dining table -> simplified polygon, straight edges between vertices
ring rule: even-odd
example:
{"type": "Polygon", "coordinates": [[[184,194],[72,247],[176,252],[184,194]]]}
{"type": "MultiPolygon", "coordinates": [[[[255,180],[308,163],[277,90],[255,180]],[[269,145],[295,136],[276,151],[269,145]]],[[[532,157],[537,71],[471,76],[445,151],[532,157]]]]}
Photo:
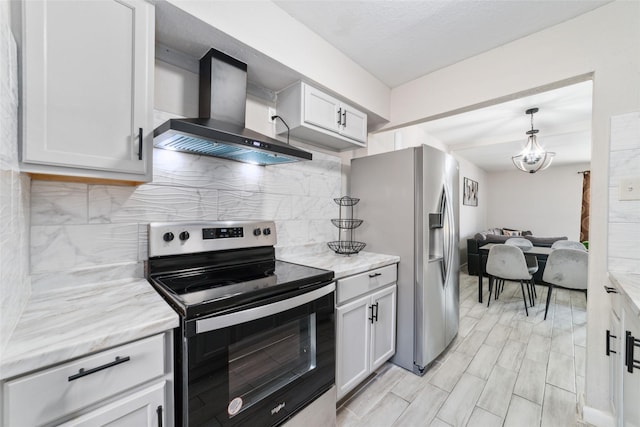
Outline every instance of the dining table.
{"type": "MultiPolygon", "coordinates": [[[[482,304],[483,296],[483,279],[485,272],[485,264],[482,257],[486,258],[489,252],[492,247],[501,244],[499,243],[489,243],[478,248],[479,256],[478,287],[478,302],[482,304]]],[[[529,249],[523,250],[524,255],[532,255],[536,257],[539,264],[542,259],[546,262],[547,256],[554,250],[550,247],[542,247],[534,246],[529,249]]]]}

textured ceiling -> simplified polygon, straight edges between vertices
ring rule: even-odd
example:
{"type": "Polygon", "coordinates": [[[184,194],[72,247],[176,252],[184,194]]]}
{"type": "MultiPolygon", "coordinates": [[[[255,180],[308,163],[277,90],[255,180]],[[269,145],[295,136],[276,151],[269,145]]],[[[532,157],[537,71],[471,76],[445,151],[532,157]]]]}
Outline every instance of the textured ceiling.
{"type": "MultiPolygon", "coordinates": [[[[307,1],[275,0],[274,3],[392,88],[434,71],[573,18],[605,4],[610,1],[479,0],[413,1],[307,1]]],[[[589,162],[591,154],[591,113],[592,83],[588,81],[418,125],[425,132],[439,140],[453,152],[487,171],[514,170],[510,158],[522,149],[526,140],[525,132],[530,128],[530,117],[523,112],[531,107],[540,107],[540,112],[534,116],[535,127],[540,130],[538,141],[550,151],[557,152],[552,166],[589,162]]]]}
{"type": "MultiPolygon", "coordinates": [[[[401,0],[343,1],[328,0],[310,1],[277,0],[272,2],[322,37],[383,82],[392,87],[567,20],[610,2],[586,0],[489,0],[405,1],[401,0]]],[[[591,81],[418,125],[457,154],[488,171],[513,169],[510,158],[522,149],[530,120],[523,112],[536,105],[541,110],[535,117],[536,128],[540,129],[539,140],[551,150],[557,152],[554,165],[590,161],[591,81]]],[[[249,63],[249,81],[266,89],[276,90],[304,77],[269,58],[244,46],[222,32],[183,12],[168,2],[158,1],[156,5],[156,40],[161,45],[191,56],[197,73],[197,60],[211,45],[249,63]]],[[[381,126],[372,115],[370,122],[381,126]]]]}
{"type": "Polygon", "coordinates": [[[537,137],[539,143],[545,149],[556,153],[551,167],[589,163],[591,158],[591,127],[593,82],[589,80],[463,113],[399,129],[381,132],[383,140],[391,141],[395,139],[395,132],[408,130],[408,135],[420,135],[424,133],[448,147],[449,151],[486,171],[493,172],[515,169],[510,158],[523,150],[527,138],[526,131],[531,130],[531,116],[524,113],[530,108],[536,107],[540,110],[533,116],[534,128],[539,130],[537,137]]]}
{"type": "Polygon", "coordinates": [[[551,0],[465,0],[393,1],[347,1],[325,0],[319,1],[277,0],[273,2],[294,18],[319,35],[383,82],[392,88],[426,74],[565,21],[608,3],[610,0],[601,1],[587,0],[574,1],[551,0]]]}
{"type": "Polygon", "coordinates": [[[451,151],[487,171],[509,170],[513,168],[511,157],[519,152],[524,146],[527,136],[525,132],[531,128],[531,116],[524,113],[528,109],[536,106],[540,110],[533,115],[534,128],[539,130],[538,141],[546,150],[557,152],[552,165],[557,166],[579,163],[590,163],[591,152],[592,81],[583,82],[457,115],[417,125],[425,132],[446,144],[451,151]]]}

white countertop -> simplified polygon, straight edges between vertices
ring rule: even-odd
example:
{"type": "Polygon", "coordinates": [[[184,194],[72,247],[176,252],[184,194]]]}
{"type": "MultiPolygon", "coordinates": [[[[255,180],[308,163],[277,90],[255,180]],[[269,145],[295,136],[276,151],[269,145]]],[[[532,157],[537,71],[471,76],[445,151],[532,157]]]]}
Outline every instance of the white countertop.
{"type": "Polygon", "coordinates": [[[279,254],[278,259],[289,262],[306,265],[313,267],[334,271],[336,279],[360,273],[373,269],[400,262],[400,256],[380,254],[362,251],[357,254],[347,256],[345,255],[339,255],[327,248],[326,250],[315,252],[289,252],[279,254]]]}
{"type": "Polygon", "coordinates": [[[628,298],[631,303],[630,305],[635,311],[636,315],[640,316],[640,274],[608,272],[610,279],[615,282],[620,291],[628,298]]]}
{"type": "Polygon", "coordinates": [[[1,356],[0,365],[0,380],[12,377],[126,343],[141,338],[173,329],[179,325],[178,315],[160,296],[145,279],[130,279],[56,290],[32,295],[14,331],[1,356]]]}
{"type": "MultiPolygon", "coordinates": [[[[178,315],[160,296],[145,279],[127,279],[92,285],[87,285],[37,293],[32,295],[10,339],[2,353],[0,361],[0,381],[57,364],[175,328],[179,325],[178,315]]],[[[399,256],[363,252],[348,256],[337,254],[328,249],[319,251],[286,251],[277,258],[286,261],[334,271],[336,279],[360,273],[399,262],[399,256]]]]}

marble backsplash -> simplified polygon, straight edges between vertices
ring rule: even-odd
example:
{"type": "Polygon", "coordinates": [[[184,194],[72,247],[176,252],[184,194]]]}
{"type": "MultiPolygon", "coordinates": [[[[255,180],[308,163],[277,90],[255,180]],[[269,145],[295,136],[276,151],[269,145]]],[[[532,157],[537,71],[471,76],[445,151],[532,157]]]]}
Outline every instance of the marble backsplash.
{"type": "Polygon", "coordinates": [[[640,273],[640,201],[619,201],[619,181],[621,177],[640,176],[640,112],[635,112],[611,117],[611,132],[609,170],[608,268],[610,271],[640,273]]]}
{"type": "Polygon", "coordinates": [[[130,277],[143,277],[143,262],[147,257],[147,223],[155,221],[190,221],[246,219],[271,219],[276,221],[278,248],[336,240],[337,231],[329,220],[338,215],[338,207],[332,199],[340,196],[342,185],[341,162],[339,157],[313,151],[313,161],[263,167],[216,158],[154,149],[154,177],[153,182],[135,187],[71,183],[48,181],[33,181],[31,188],[31,278],[34,291],[130,277]]]}

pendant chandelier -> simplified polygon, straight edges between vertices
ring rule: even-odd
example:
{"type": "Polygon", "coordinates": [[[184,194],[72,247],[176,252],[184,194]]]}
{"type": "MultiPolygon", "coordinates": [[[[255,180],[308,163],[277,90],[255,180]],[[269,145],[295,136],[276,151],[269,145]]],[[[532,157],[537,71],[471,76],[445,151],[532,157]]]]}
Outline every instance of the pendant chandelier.
{"type": "Polygon", "coordinates": [[[517,155],[512,157],[513,163],[519,170],[530,173],[534,173],[546,169],[551,163],[556,153],[546,151],[538,144],[536,135],[540,130],[534,129],[533,122],[533,114],[538,112],[539,108],[532,108],[525,111],[526,113],[531,115],[531,130],[525,132],[528,136],[527,142],[523,150],[517,155]]]}

